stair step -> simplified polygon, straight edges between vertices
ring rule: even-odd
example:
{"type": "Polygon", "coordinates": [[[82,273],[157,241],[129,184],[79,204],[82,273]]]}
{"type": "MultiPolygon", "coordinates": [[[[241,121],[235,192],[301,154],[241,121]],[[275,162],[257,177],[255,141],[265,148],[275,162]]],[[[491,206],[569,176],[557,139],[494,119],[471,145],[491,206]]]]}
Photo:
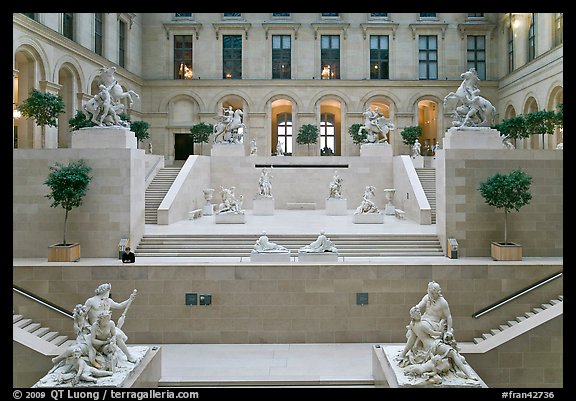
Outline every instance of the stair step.
{"type": "Polygon", "coordinates": [[[31,333],[39,337],[41,337],[46,334],[50,331],[50,329],[45,327],[40,327],[40,328],[36,330],[33,332],[31,333]]]}
{"type": "Polygon", "coordinates": [[[32,323],[32,319],[24,318],[16,322],[14,325],[20,328],[23,328],[31,323],[32,323]]]}
{"type": "Polygon", "coordinates": [[[527,318],[531,318],[529,317],[535,316],[536,313],[532,312],[527,312],[524,314],[527,318]]]}
{"type": "Polygon", "coordinates": [[[24,327],[24,331],[25,330],[31,333],[41,327],[41,324],[39,323],[32,323],[24,327]]]}
{"type": "Polygon", "coordinates": [[[515,319],[519,322],[521,322],[527,319],[527,317],[523,316],[519,316],[515,319]]]}
{"type": "Polygon", "coordinates": [[[500,331],[503,331],[511,327],[509,326],[511,325],[504,324],[499,326],[500,331]]]}
{"type": "Polygon", "coordinates": [[[557,299],[554,299],[550,301],[550,304],[555,305],[563,301],[561,301],[557,299]]]}
{"type": "Polygon", "coordinates": [[[490,332],[492,335],[496,335],[502,331],[498,329],[491,329],[490,332]]]}
{"type": "Polygon", "coordinates": [[[474,343],[478,344],[479,343],[485,340],[483,339],[485,338],[480,338],[478,337],[473,339],[474,343]]]}
{"type": "Polygon", "coordinates": [[[40,337],[43,339],[47,341],[50,341],[57,337],[59,334],[60,333],[53,331],[51,331],[40,337]]]}
{"type": "Polygon", "coordinates": [[[487,339],[493,336],[492,334],[487,333],[483,333],[482,336],[484,339],[487,339]]]}
{"type": "Polygon", "coordinates": [[[509,326],[513,326],[519,323],[519,322],[514,320],[510,320],[509,322],[508,320],[508,324],[509,326]]]}
{"type": "Polygon", "coordinates": [[[543,311],[545,309],[537,307],[532,310],[535,313],[539,313],[543,311]]]}
{"type": "Polygon", "coordinates": [[[559,295],[558,298],[560,301],[563,301],[563,295],[559,295]]]}
{"type": "Polygon", "coordinates": [[[13,323],[15,323],[21,320],[22,318],[23,320],[23,315],[21,315],[13,314],[13,323]]]}
{"type": "Polygon", "coordinates": [[[62,345],[64,342],[68,340],[68,337],[63,335],[61,335],[54,338],[55,339],[50,340],[50,342],[58,346],[62,345]]]}
{"type": "Polygon", "coordinates": [[[553,306],[552,305],[551,303],[545,303],[540,306],[544,309],[547,309],[553,306]]]}

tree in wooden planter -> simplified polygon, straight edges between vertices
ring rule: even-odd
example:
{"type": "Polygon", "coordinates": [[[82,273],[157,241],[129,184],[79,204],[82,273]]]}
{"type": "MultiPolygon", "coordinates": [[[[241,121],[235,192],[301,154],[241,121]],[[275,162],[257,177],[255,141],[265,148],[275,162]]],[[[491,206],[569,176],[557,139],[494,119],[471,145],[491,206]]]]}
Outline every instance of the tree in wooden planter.
{"type": "Polygon", "coordinates": [[[21,103],[17,108],[25,118],[33,118],[41,128],[42,138],[42,147],[45,148],[46,144],[45,125],[56,127],[58,124],[58,115],[64,112],[64,103],[61,96],[39,91],[38,89],[33,88],[30,96],[21,103]]]}
{"type": "Polygon", "coordinates": [[[92,168],[86,164],[84,160],[73,161],[66,165],[57,162],[50,167],[50,171],[44,184],[50,188],[50,192],[44,196],[52,201],[50,206],[54,208],[61,206],[65,211],[63,242],[52,246],[49,250],[49,261],[72,261],[80,258],[80,244],[76,244],[68,243],[66,239],[68,215],[70,211],[81,205],[88,189],[89,184],[92,178],[89,174],[92,168]]]}
{"type": "Polygon", "coordinates": [[[192,143],[201,143],[201,155],[203,152],[203,143],[207,143],[209,140],[209,136],[213,133],[214,127],[213,125],[208,123],[201,122],[194,125],[190,128],[190,132],[192,137],[192,143]]]}
{"type": "Polygon", "coordinates": [[[507,230],[507,221],[508,213],[513,210],[519,211],[520,208],[530,203],[532,196],[530,192],[530,186],[533,178],[521,170],[515,170],[507,174],[496,173],[485,181],[480,183],[479,190],[485,201],[489,205],[504,210],[504,242],[492,242],[491,253],[494,260],[522,260],[522,249],[520,245],[508,241],[507,230]]]}
{"type": "Polygon", "coordinates": [[[319,131],[316,125],[309,124],[305,124],[300,127],[296,140],[298,144],[308,144],[308,155],[310,152],[309,146],[313,143],[316,144],[319,136],[319,131]]]}

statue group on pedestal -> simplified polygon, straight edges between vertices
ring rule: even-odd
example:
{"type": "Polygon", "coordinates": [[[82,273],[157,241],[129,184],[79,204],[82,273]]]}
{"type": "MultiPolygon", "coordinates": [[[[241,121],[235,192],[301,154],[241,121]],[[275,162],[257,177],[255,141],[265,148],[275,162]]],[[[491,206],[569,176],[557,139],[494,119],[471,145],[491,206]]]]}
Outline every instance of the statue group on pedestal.
{"type": "Polygon", "coordinates": [[[343,198],[342,193],[342,185],[343,179],[339,176],[338,171],[335,171],[334,177],[329,186],[329,197],[327,198],[337,199],[341,199],[343,198]]]}
{"type": "MultiPolygon", "coordinates": [[[[326,236],[324,231],[321,231],[317,239],[308,245],[300,248],[298,252],[309,253],[317,253],[332,252],[337,253],[338,251],[333,242],[326,236]]],[[[260,253],[287,253],[290,251],[285,247],[269,241],[265,231],[263,231],[261,236],[259,237],[254,246],[254,251],[260,253]]]]}
{"type": "Polygon", "coordinates": [[[219,205],[219,208],[217,214],[229,213],[236,214],[243,214],[244,210],[242,209],[243,199],[243,195],[236,196],[235,191],[235,187],[233,186],[229,188],[221,187],[221,197],[222,201],[219,205]]]}
{"type": "Polygon", "coordinates": [[[367,137],[365,143],[388,143],[386,135],[392,130],[394,130],[394,124],[382,114],[378,111],[380,110],[376,106],[373,112],[368,108],[363,112],[364,120],[364,124],[360,126],[358,131],[360,134],[363,130],[367,133],[367,137]]]}
{"type": "Polygon", "coordinates": [[[110,298],[111,286],[108,282],[97,287],[94,296],[86,300],[85,304],[78,304],[74,309],[73,314],[75,339],[62,354],[52,359],[54,365],[50,372],[57,374],[59,383],[69,383],[73,386],[78,385],[82,381],[97,383],[97,377],[113,376],[120,364],[130,363],[134,364],[138,361],[130,352],[126,344],[128,338],[122,330],[126,315],[129,308],[136,296],[138,290],[134,290],[128,299],[119,303],[110,298]],[[116,324],[112,319],[111,309],[124,309],[116,324]]]}
{"type": "Polygon", "coordinates": [[[246,132],[246,127],[243,122],[243,111],[240,109],[233,110],[232,106],[223,109],[223,114],[216,117],[217,122],[214,126],[213,133],[214,136],[213,143],[234,143],[236,144],[243,143],[243,137],[246,132]]]}
{"type": "Polygon", "coordinates": [[[268,198],[272,198],[271,190],[272,188],[271,177],[270,173],[271,171],[272,170],[267,168],[263,168],[259,180],[259,192],[257,196],[262,197],[268,198]]]}
{"type": "Polygon", "coordinates": [[[130,128],[129,122],[121,119],[119,115],[123,112],[125,107],[121,100],[128,99],[128,109],[132,108],[133,102],[132,96],[139,98],[138,94],[132,90],[124,91],[114,76],[117,67],[99,68],[99,76],[101,83],[99,86],[100,91],[91,99],[85,103],[82,110],[86,118],[90,120],[100,127],[109,126],[116,126],[130,128]]]}
{"type": "Polygon", "coordinates": [[[380,211],[373,201],[375,194],[375,186],[366,186],[362,201],[355,211],[354,214],[376,213],[380,213],[380,211]]]}

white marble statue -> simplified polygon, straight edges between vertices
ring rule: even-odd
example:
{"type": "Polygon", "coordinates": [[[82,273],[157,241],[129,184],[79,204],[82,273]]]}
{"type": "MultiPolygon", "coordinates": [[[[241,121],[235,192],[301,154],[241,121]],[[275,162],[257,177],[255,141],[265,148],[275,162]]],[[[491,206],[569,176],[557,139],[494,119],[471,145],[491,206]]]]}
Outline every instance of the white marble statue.
{"type": "Polygon", "coordinates": [[[244,210],[242,208],[243,198],[243,194],[237,197],[235,193],[235,187],[234,186],[227,188],[221,187],[221,195],[222,203],[219,204],[218,214],[227,213],[240,214],[244,214],[244,210]]]}
{"type": "Polygon", "coordinates": [[[416,157],[421,155],[421,145],[418,139],[416,139],[416,140],[412,147],[412,157],[416,157]]]}
{"type": "Polygon", "coordinates": [[[266,231],[263,231],[262,234],[256,242],[253,248],[255,252],[262,253],[287,253],[290,251],[286,247],[282,246],[270,241],[269,240],[266,234],[266,231]]]}
{"type": "Polygon", "coordinates": [[[374,213],[380,213],[380,211],[373,201],[375,194],[375,186],[366,186],[362,201],[353,214],[374,213]]]}
{"type": "Polygon", "coordinates": [[[250,156],[254,156],[257,155],[257,148],[256,139],[252,139],[250,143],[250,156]]]}
{"type": "Polygon", "coordinates": [[[503,138],[502,143],[504,148],[512,150],[513,149],[515,149],[515,147],[510,138],[506,136],[506,137],[503,138]]]}
{"type": "Polygon", "coordinates": [[[94,97],[84,104],[82,111],[86,117],[100,127],[111,126],[118,126],[128,128],[130,127],[129,122],[121,119],[119,114],[123,112],[125,107],[122,102],[126,99],[128,102],[128,110],[133,106],[133,97],[139,98],[138,94],[132,90],[124,91],[115,77],[116,67],[108,67],[98,69],[98,77],[101,82],[99,86],[100,91],[94,97]]]}
{"type": "Polygon", "coordinates": [[[299,252],[312,253],[332,252],[337,253],[338,251],[333,242],[325,235],[324,231],[321,231],[317,239],[310,244],[303,247],[299,249],[299,252]]]}
{"type": "Polygon", "coordinates": [[[440,384],[445,376],[451,375],[471,381],[477,381],[478,378],[460,353],[453,334],[452,317],[448,303],[442,294],[440,286],[434,280],[428,283],[427,293],[418,304],[410,309],[411,321],[407,327],[407,343],[396,359],[400,367],[404,369],[404,374],[429,383],[440,384]]]}
{"type": "Polygon", "coordinates": [[[278,140],[276,148],[276,156],[284,156],[284,152],[283,145],[282,141],[278,140]]]}
{"type": "Polygon", "coordinates": [[[246,127],[243,122],[243,111],[240,109],[233,110],[231,105],[229,107],[223,109],[223,114],[215,117],[217,121],[213,130],[214,138],[213,143],[234,143],[238,144],[243,142],[243,137],[246,133],[246,127]]]}
{"type": "Polygon", "coordinates": [[[342,185],[343,179],[339,176],[338,171],[335,171],[333,178],[329,186],[329,197],[327,198],[342,199],[343,197],[341,192],[342,190],[342,185]]]}
{"type": "Polygon", "coordinates": [[[74,386],[84,382],[97,383],[97,378],[112,376],[116,373],[122,353],[124,357],[123,367],[126,363],[135,364],[139,361],[130,351],[126,345],[127,335],[120,329],[124,323],[127,311],[137,294],[137,290],[134,290],[128,299],[119,303],[110,298],[111,286],[108,282],[97,287],[94,296],[87,299],[84,304],[77,304],[73,311],[74,331],[76,338],[62,353],[52,359],[54,365],[48,375],[55,375],[58,383],[70,383],[74,386]],[[117,324],[111,319],[112,315],[111,309],[124,309],[117,324]]]}
{"type": "Polygon", "coordinates": [[[463,81],[456,92],[451,92],[444,98],[443,103],[445,110],[449,111],[453,110],[453,120],[452,125],[455,127],[489,127],[493,125],[496,112],[495,108],[486,98],[479,96],[480,90],[478,84],[480,80],[478,76],[475,68],[471,68],[460,75],[463,81]]]}
{"type": "Polygon", "coordinates": [[[556,150],[563,150],[563,142],[562,142],[558,144],[557,143],[556,150]]]}
{"type": "Polygon", "coordinates": [[[389,131],[394,130],[394,124],[382,114],[379,112],[378,107],[375,107],[374,111],[371,111],[369,107],[363,112],[364,120],[364,124],[360,126],[358,132],[366,131],[367,137],[364,143],[382,143],[387,142],[386,135],[389,131]],[[384,138],[379,139],[380,135],[384,138]]]}
{"type": "Polygon", "coordinates": [[[271,169],[265,168],[263,168],[259,179],[259,192],[258,196],[262,197],[271,198],[272,196],[271,192],[272,186],[271,180],[272,176],[270,175],[271,169]]]}

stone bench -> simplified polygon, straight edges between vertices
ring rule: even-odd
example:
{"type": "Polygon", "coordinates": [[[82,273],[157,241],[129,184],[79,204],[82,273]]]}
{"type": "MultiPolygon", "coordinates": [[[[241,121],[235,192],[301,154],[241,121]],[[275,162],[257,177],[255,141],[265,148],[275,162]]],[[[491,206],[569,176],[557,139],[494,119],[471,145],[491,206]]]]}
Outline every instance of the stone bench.
{"type": "Polygon", "coordinates": [[[196,219],[203,216],[203,209],[195,209],[195,210],[188,212],[188,219],[191,220],[196,219]]]}
{"type": "Polygon", "coordinates": [[[297,209],[301,209],[312,210],[316,209],[316,203],[314,202],[290,202],[286,203],[286,208],[292,210],[297,209]]]}
{"type": "Polygon", "coordinates": [[[395,216],[399,219],[404,219],[405,217],[405,211],[404,211],[400,209],[395,209],[395,216]]]}

